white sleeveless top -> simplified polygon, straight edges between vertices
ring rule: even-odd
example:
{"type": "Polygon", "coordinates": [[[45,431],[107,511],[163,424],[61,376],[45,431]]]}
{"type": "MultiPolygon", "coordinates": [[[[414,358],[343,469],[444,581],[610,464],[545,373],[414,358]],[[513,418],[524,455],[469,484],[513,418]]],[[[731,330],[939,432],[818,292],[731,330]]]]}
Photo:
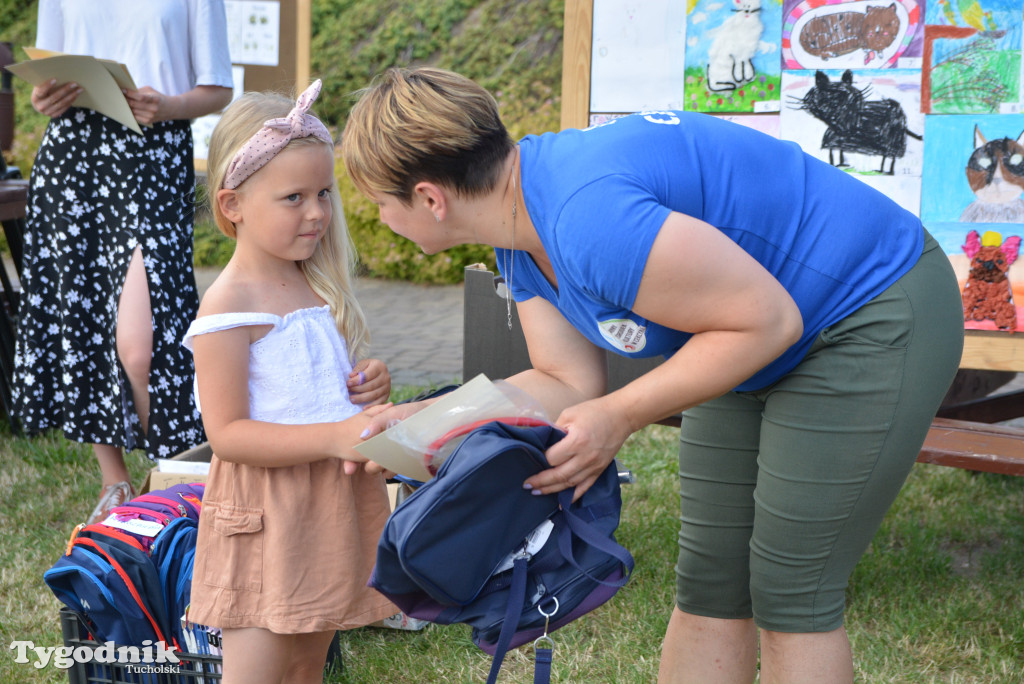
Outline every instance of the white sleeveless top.
{"type": "MultiPolygon", "coordinates": [[[[346,381],[352,369],[346,342],[337,329],[329,307],[325,306],[300,309],[281,317],[270,313],[249,312],[227,313],[200,317],[191,323],[182,344],[192,352],[192,339],[199,335],[252,325],[274,325],[273,329],[262,338],[250,345],[249,358],[250,419],[285,424],[303,424],[341,421],[361,411],[361,407],[350,402],[346,381]]],[[[201,412],[197,382],[194,390],[196,404],[201,412]]]]}

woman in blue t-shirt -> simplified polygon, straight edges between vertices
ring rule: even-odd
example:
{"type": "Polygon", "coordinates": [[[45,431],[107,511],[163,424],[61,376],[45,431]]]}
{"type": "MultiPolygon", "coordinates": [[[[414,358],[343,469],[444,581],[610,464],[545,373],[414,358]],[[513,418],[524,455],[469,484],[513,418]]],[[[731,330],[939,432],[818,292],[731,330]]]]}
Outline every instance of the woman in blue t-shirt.
{"type": "MultiPolygon", "coordinates": [[[[852,656],[843,624],[844,596],[849,576],[901,487],[960,361],[963,333],[959,288],[947,258],[916,217],[859,181],[803,153],[798,146],[705,115],[673,111],[640,113],[586,130],[510,139],[489,93],[453,72],[422,68],[389,70],[366,90],[350,115],[341,146],[348,170],[358,188],[379,205],[381,220],[431,254],[464,243],[490,244],[516,304],[533,367],[510,380],[540,400],[568,436],[547,452],[552,468],[525,481],[524,487],[542,495],[573,487],[578,497],[594,482],[632,432],[682,410],[680,465],[682,508],[676,603],[662,649],[661,682],[751,682],[760,660],[761,682],[848,682],[853,678],[852,656]],[[665,356],[664,363],[615,392],[606,392],[605,349],[630,357],[665,356]]],[[[379,420],[379,424],[418,408],[404,405],[379,420]]]]}

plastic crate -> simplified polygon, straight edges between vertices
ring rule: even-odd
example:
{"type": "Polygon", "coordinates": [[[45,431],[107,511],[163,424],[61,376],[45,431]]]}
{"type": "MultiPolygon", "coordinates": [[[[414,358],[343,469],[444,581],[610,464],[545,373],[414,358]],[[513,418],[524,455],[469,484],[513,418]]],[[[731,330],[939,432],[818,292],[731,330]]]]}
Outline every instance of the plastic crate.
{"type": "MultiPolygon", "coordinates": [[[[175,653],[180,663],[80,663],[76,661],[68,670],[70,684],[213,684],[221,682],[221,666],[222,660],[221,656],[175,653]]],[[[65,607],[60,609],[60,622],[65,646],[76,648],[82,646],[95,649],[104,645],[93,639],[85,626],[74,612],[65,607]]]]}

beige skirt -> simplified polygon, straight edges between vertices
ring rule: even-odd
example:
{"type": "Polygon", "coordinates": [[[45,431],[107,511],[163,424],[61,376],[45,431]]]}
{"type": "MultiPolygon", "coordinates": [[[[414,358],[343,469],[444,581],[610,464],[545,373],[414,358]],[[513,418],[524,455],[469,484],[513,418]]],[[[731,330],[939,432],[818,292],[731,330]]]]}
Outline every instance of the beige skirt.
{"type": "Polygon", "coordinates": [[[375,562],[377,542],[390,512],[385,483],[381,475],[344,475],[342,460],[332,459],[282,468],[261,468],[225,462],[213,457],[200,519],[189,616],[191,621],[224,629],[255,627],[286,634],[352,629],[369,624],[399,612],[395,605],[366,585],[375,562]]]}

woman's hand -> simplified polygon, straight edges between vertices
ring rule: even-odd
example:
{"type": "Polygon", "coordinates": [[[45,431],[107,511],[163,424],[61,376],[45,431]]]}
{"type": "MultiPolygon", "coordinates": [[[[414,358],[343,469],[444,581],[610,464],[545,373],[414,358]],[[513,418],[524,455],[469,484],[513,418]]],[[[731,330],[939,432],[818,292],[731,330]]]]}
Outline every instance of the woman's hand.
{"type": "Polygon", "coordinates": [[[143,125],[151,125],[157,122],[177,118],[173,105],[173,99],[147,85],[137,90],[126,89],[124,93],[133,114],[138,122],[143,125]]]}
{"type": "Polygon", "coordinates": [[[390,395],[391,387],[391,380],[389,372],[385,364],[377,359],[365,359],[358,362],[354,367],[347,380],[347,386],[350,398],[353,403],[367,407],[385,403],[390,395]]]}
{"type": "MultiPolygon", "coordinates": [[[[355,444],[348,444],[344,441],[340,441],[343,450],[337,456],[345,461],[343,467],[345,474],[350,475],[354,474],[363,466],[369,473],[383,472],[383,468],[370,461],[360,453],[354,449],[355,444]]],[[[385,413],[394,406],[390,403],[367,407],[360,413],[342,422],[358,421],[356,427],[367,426],[377,417],[385,413]]],[[[368,427],[364,427],[364,434],[368,427]]]]}
{"type": "MultiPolygon", "coordinates": [[[[420,402],[408,402],[395,405],[387,404],[384,411],[374,411],[366,427],[360,435],[360,439],[368,439],[379,434],[392,425],[402,421],[426,407],[432,401],[422,401],[420,402]]],[[[366,410],[364,414],[370,411],[366,410]]]]}
{"type": "Polygon", "coordinates": [[[83,90],[75,81],[57,85],[55,78],[34,87],[31,94],[31,102],[34,109],[41,114],[53,118],[63,115],[83,90]]]}
{"type": "Polygon", "coordinates": [[[194,119],[220,110],[231,101],[231,88],[216,86],[197,86],[191,90],[175,96],[166,95],[147,85],[136,90],[126,89],[124,94],[135,117],[140,124],[149,125],[165,120],[194,119]]]}
{"type": "Polygon", "coordinates": [[[524,482],[524,487],[536,494],[551,494],[570,488],[575,488],[574,501],[584,494],[593,484],[612,461],[624,442],[634,430],[626,416],[604,397],[575,405],[563,411],[556,422],[557,426],[566,432],[566,436],[547,451],[546,456],[552,467],[533,476],[524,482]]]}

